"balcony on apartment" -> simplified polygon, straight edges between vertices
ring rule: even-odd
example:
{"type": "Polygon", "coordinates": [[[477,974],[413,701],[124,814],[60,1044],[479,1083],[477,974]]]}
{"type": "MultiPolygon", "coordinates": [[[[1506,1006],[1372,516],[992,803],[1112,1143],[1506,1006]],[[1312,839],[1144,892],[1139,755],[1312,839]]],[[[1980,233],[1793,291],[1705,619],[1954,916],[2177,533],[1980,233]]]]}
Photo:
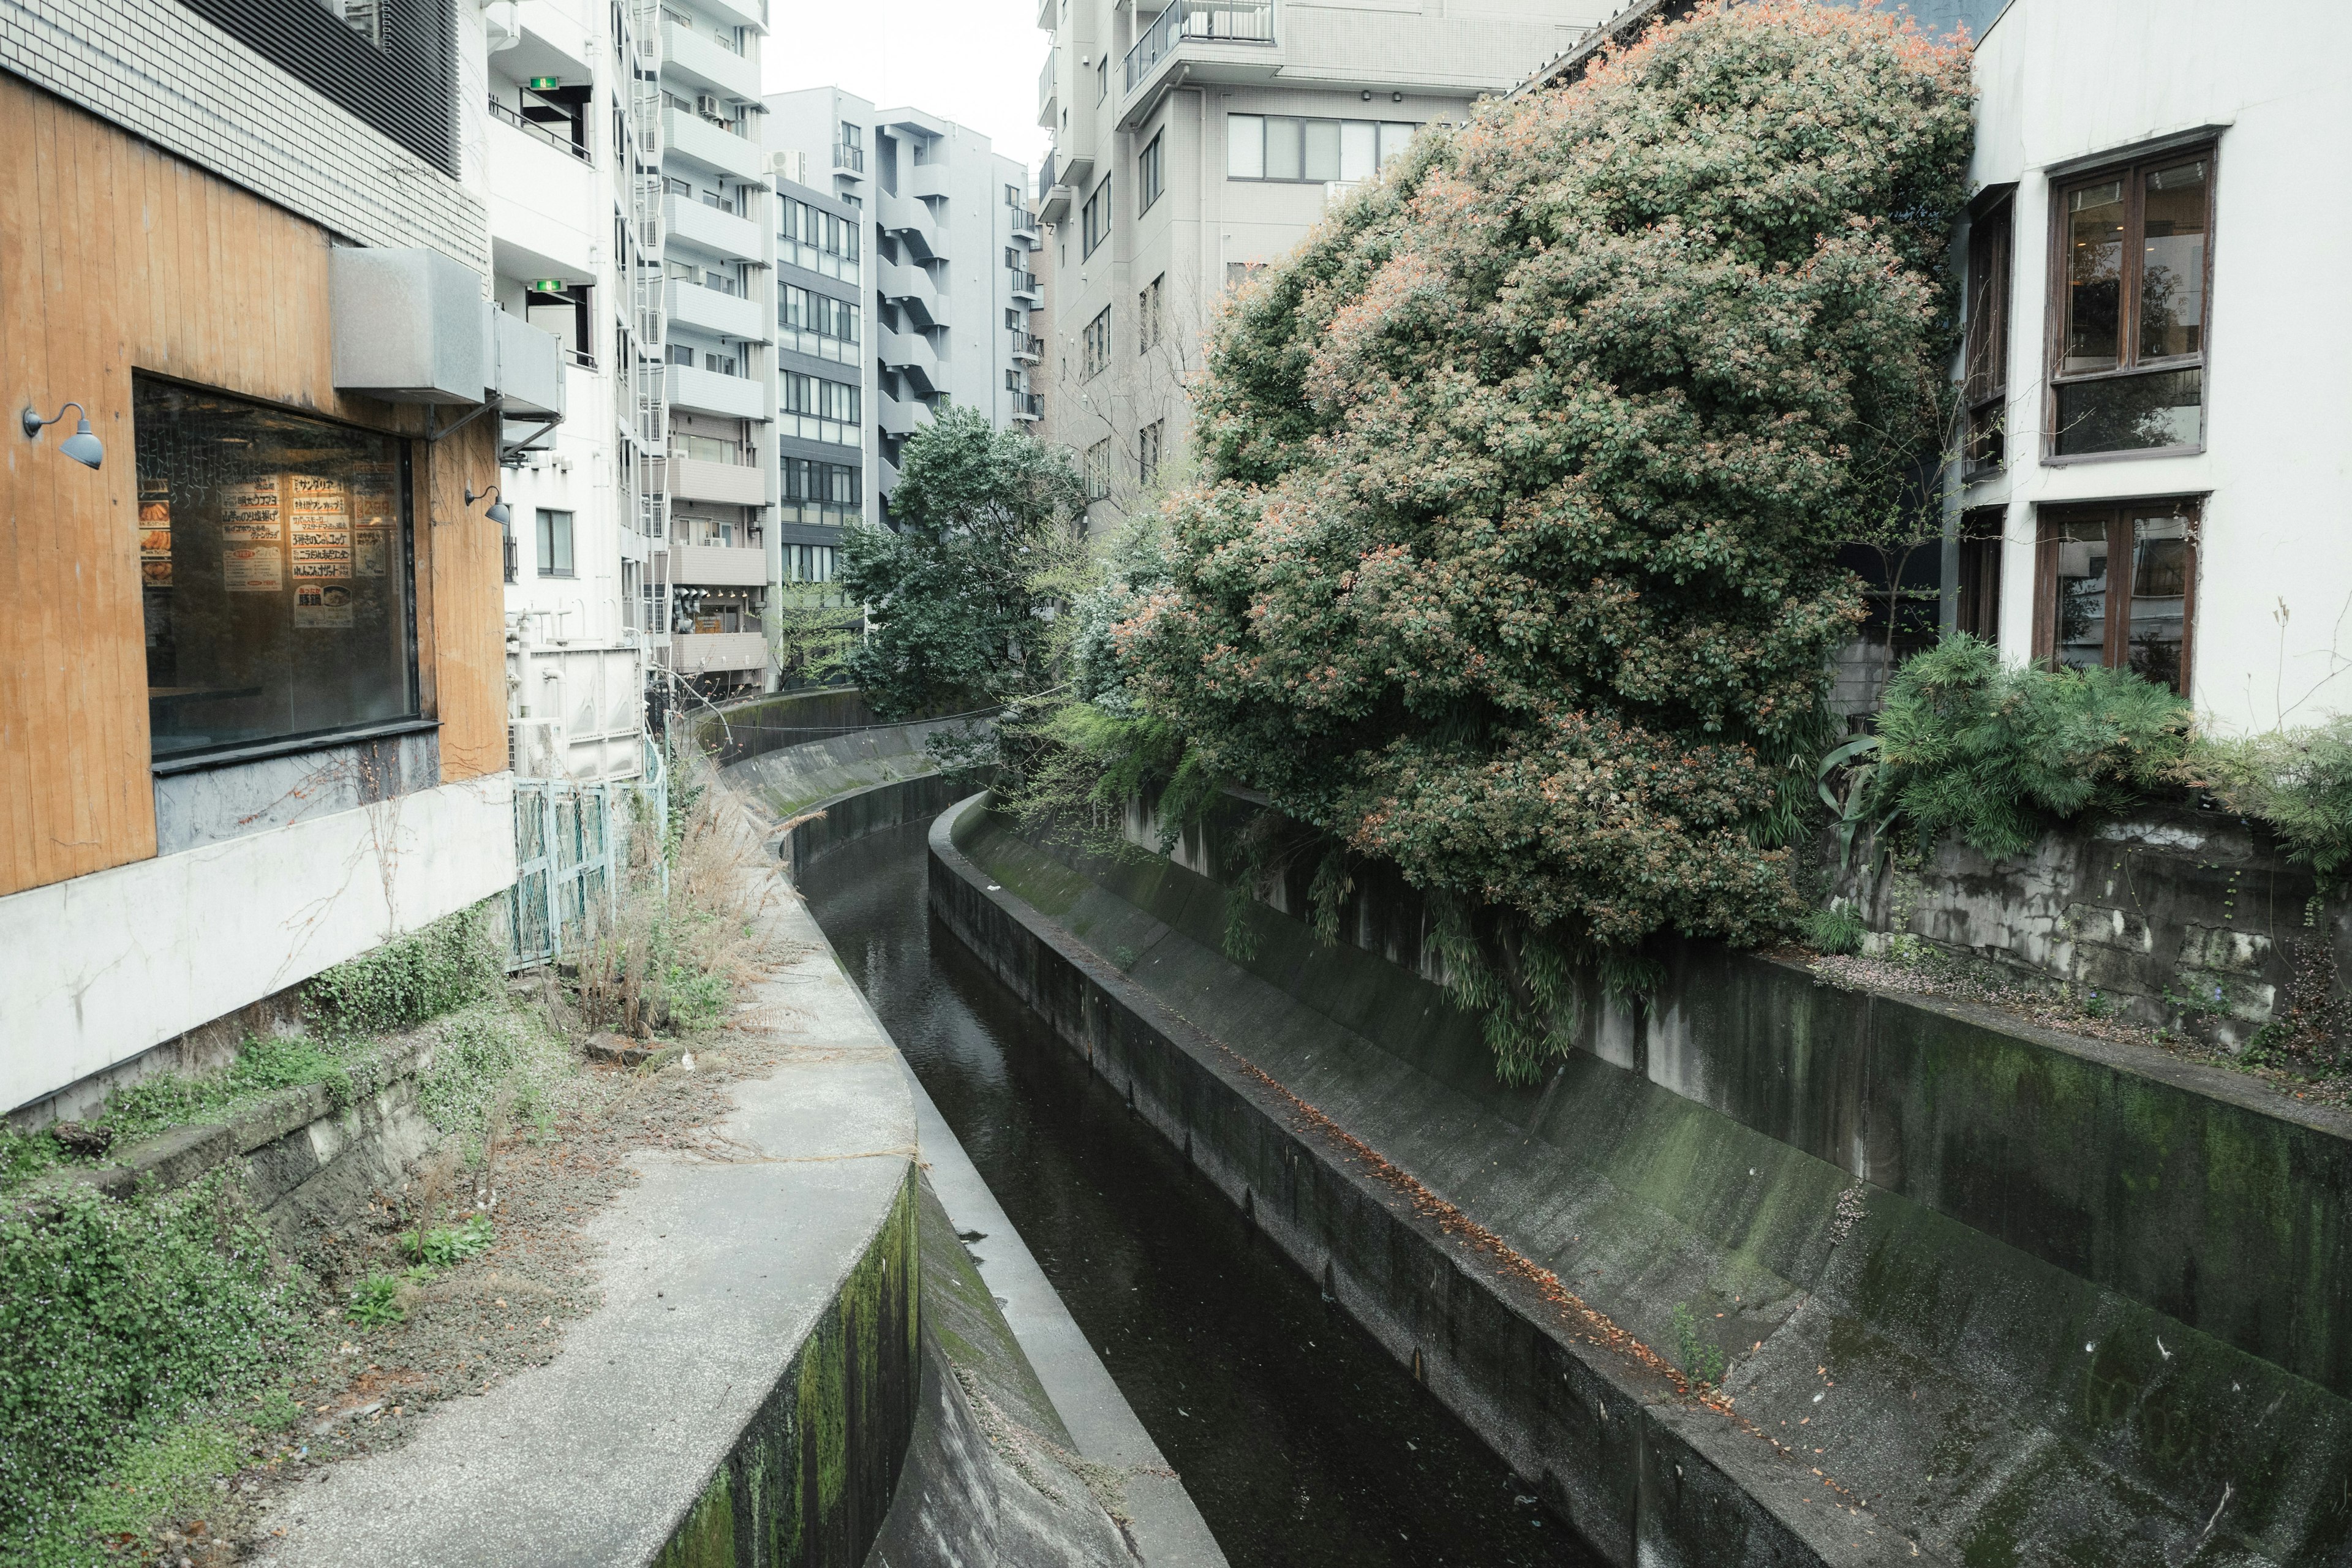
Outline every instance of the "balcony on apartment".
{"type": "Polygon", "coordinates": [[[1042,359],[1043,338],[1014,328],[1010,332],[1012,355],[1015,361],[1034,364],[1042,359]]]}
{"type": "Polygon", "coordinates": [[[1260,82],[1271,80],[1285,61],[1276,45],[1273,0],[1170,0],[1163,9],[1142,26],[1125,59],[1118,130],[1136,130],[1182,65],[1187,79],[1197,81],[1260,82]]]}
{"type": "Polygon", "coordinates": [[[695,283],[672,279],[666,286],[665,305],[668,321],[736,342],[768,342],[774,335],[770,310],[753,300],[695,283]]]}
{"type": "Polygon", "coordinates": [[[768,421],[767,384],[761,381],[690,366],[672,364],[666,367],[667,401],[673,408],[729,417],[768,421]]]}
{"type": "Polygon", "coordinates": [[[929,405],[914,399],[902,399],[886,395],[878,398],[878,425],[885,436],[902,440],[932,423],[934,416],[929,405]]]}
{"type": "Polygon", "coordinates": [[[667,460],[666,492],[674,500],[699,501],[757,507],[768,503],[766,470],[759,466],[676,456],[667,460]]]}
{"type": "Polygon", "coordinates": [[[768,175],[766,153],[761,144],[712,120],[674,108],[665,108],[661,117],[667,155],[753,184],[763,183],[768,175]]]}
{"type": "Polygon", "coordinates": [[[1041,420],[1043,416],[1043,398],[1040,393],[1013,393],[1012,396],[1012,414],[1015,419],[1026,422],[1041,420]]]}
{"type": "Polygon", "coordinates": [[[753,100],[761,95],[759,68],[735,44],[733,25],[712,24],[701,28],[683,22],[666,8],[660,28],[663,49],[665,81],[675,76],[697,89],[753,100]]]}
{"type": "Polygon", "coordinates": [[[663,197],[663,220],[665,235],[695,244],[718,254],[738,259],[756,261],[763,259],[763,236],[760,224],[705,202],[671,194],[663,197]]]}
{"type": "Polygon", "coordinates": [[[669,663],[673,668],[683,674],[761,670],[765,666],[767,651],[764,635],[757,631],[677,634],[671,637],[669,663]]]}
{"type": "Polygon", "coordinates": [[[669,550],[669,580],[676,584],[717,587],[759,587],[767,583],[766,549],[757,545],[676,545],[669,550]]]}
{"type": "Polygon", "coordinates": [[[921,266],[903,261],[884,261],[877,268],[877,289],[883,297],[912,311],[925,327],[950,325],[947,291],[935,282],[929,271],[921,266]]]}
{"type": "Polygon", "coordinates": [[[1057,120],[1057,106],[1055,65],[1058,52],[1051,46],[1038,81],[1038,109],[1036,121],[1038,125],[1050,130],[1055,126],[1057,120]]]}
{"type": "Polygon", "coordinates": [[[938,349],[927,333],[910,331],[901,332],[885,328],[880,334],[879,357],[885,368],[918,377],[922,384],[921,391],[945,391],[946,383],[938,349]]]}
{"type": "Polygon", "coordinates": [[[1014,299],[1026,300],[1034,309],[1043,304],[1042,286],[1036,275],[1024,269],[1013,273],[1011,293],[1014,299]]]}
{"type": "Polygon", "coordinates": [[[769,31],[769,0],[693,0],[695,8],[709,13],[723,24],[744,26],[763,36],[769,31]]]}

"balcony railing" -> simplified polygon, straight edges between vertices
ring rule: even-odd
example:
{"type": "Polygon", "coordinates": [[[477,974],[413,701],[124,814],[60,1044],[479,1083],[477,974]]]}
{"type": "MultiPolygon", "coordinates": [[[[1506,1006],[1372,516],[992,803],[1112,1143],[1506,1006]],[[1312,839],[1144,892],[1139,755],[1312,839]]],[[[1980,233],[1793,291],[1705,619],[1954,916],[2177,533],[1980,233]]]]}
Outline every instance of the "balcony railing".
{"type": "Polygon", "coordinates": [[[1026,359],[1034,362],[1042,358],[1043,338],[1015,329],[1011,333],[1013,355],[1017,359],[1026,359]]]}
{"type": "Polygon", "coordinates": [[[1050,48],[1039,78],[1037,94],[1038,114],[1040,124],[1051,124],[1053,118],[1053,110],[1055,101],[1055,54],[1050,48]]]}
{"type": "Polygon", "coordinates": [[[1180,41],[1188,39],[1269,45],[1275,42],[1272,0],[1172,0],[1147,25],[1126,57],[1125,90],[1132,92],[1175,47],[1180,41]]]}
{"type": "Polygon", "coordinates": [[[1024,270],[1016,270],[1012,275],[1012,292],[1018,294],[1024,293],[1034,295],[1041,292],[1038,279],[1034,274],[1024,270]]]}
{"type": "Polygon", "coordinates": [[[1043,419],[1043,398],[1041,394],[1032,393],[1017,393],[1013,395],[1013,413],[1015,418],[1031,419],[1043,419]]]}
{"type": "Polygon", "coordinates": [[[588,149],[574,142],[567,136],[561,135],[538,121],[529,118],[514,106],[507,104],[492,94],[488,100],[492,116],[593,166],[593,155],[588,149]]]}
{"type": "Polygon", "coordinates": [[[866,166],[865,150],[861,147],[855,147],[840,142],[835,142],[833,147],[833,167],[862,173],[866,166]]]}

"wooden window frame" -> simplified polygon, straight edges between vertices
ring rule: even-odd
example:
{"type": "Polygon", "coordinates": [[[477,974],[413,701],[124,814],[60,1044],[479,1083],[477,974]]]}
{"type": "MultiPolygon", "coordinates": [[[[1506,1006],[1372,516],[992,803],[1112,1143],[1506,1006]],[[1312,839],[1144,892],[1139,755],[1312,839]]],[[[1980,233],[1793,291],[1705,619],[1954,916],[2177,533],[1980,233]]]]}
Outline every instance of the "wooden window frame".
{"type": "Polygon", "coordinates": [[[2009,355],[2014,271],[2015,203],[2006,190],[1971,219],[1969,243],[1968,315],[1964,348],[1962,458],[1964,478],[1971,481],[2005,469],[2008,466],[2007,408],[2010,389],[2009,355]]]}
{"type": "Polygon", "coordinates": [[[2218,227],[2219,137],[2209,131],[2124,152],[2115,159],[2054,173],[2049,183],[2049,230],[2046,266],[2045,357],[2040,462],[2045,467],[2196,455],[2203,451],[2210,399],[2210,345],[2214,307],[2213,275],[2218,227]],[[2138,355],[2139,289],[2146,239],[2144,175],[2153,168],[2173,164],[2198,156],[2206,162],[2206,218],[2199,353],[2143,362],[2138,355]],[[2062,376],[2067,299],[2065,198],[2076,189],[2118,178],[2125,186],[2126,218],[2117,316],[2117,366],[2113,370],[2062,376]],[[2194,443],[2093,453],[2058,453],[2061,387],[2190,369],[2200,372],[2199,436],[2194,443]]]}
{"type": "Polygon", "coordinates": [[[1997,646],[1999,642],[2007,507],[1998,505],[1967,510],[1961,515],[1954,628],[1997,646]]]}
{"type": "Polygon", "coordinates": [[[2056,668],[2058,530],[2067,523],[2098,521],[2105,522],[2110,567],[2102,637],[2102,661],[2107,668],[2129,668],[2130,588],[2128,574],[2118,579],[2113,562],[2130,559],[2130,519],[2170,503],[2189,521],[2182,614],[2180,697],[2189,698],[2194,688],[2197,601],[2200,567],[2203,495],[2192,494],[2044,506],[2038,509],[2034,572],[2033,659],[2044,668],[2056,668]]]}

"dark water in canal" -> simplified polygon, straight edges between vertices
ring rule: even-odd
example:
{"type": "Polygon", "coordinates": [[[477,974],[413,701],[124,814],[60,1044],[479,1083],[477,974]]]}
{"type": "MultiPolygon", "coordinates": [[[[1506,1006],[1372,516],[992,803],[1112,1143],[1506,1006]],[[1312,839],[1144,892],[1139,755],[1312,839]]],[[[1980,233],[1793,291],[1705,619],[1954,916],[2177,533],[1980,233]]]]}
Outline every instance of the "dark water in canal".
{"type": "Polygon", "coordinates": [[[1176,1468],[1234,1568],[1595,1565],[1599,1563],[1502,1463],[1351,1321],[1324,1302],[1318,1285],[1255,1233],[1224,1198],[932,919],[926,904],[925,824],[881,832],[834,850],[811,868],[803,887],[815,917],[1153,1438],[1176,1468]]]}

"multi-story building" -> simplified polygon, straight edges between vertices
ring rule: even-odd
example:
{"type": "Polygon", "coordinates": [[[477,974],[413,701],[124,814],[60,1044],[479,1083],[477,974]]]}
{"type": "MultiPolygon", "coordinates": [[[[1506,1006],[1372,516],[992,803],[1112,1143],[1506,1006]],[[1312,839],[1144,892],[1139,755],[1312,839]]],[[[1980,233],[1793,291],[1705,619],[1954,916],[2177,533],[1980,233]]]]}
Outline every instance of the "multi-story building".
{"type": "Polygon", "coordinates": [[[763,687],[773,678],[762,621],[767,604],[778,471],[774,442],[773,191],[761,131],[760,46],[766,30],[766,0],[662,0],[660,21],[659,291],[640,290],[639,316],[656,317],[664,357],[657,463],[653,479],[656,563],[648,594],[669,635],[662,664],[706,697],[763,687]]]}
{"type": "Polygon", "coordinates": [[[877,371],[871,334],[866,215],[856,202],[835,194],[831,180],[812,184],[809,154],[794,150],[772,154],[776,166],[776,313],[778,380],[776,441],[781,473],[772,576],[778,584],[824,584],[835,579],[843,529],[866,519],[874,436],[868,415],[875,399],[877,371]]]}
{"type": "Polygon", "coordinates": [[[1053,131],[1054,147],[1039,185],[1054,272],[1054,306],[1044,351],[1055,439],[1081,455],[1093,495],[1115,513],[1188,449],[1187,378],[1201,363],[1201,338],[1215,300],[1228,285],[1293,248],[1339,191],[1374,174],[1426,122],[1461,120],[1475,98],[1503,89],[1565,48],[1614,8],[1608,0],[1486,0],[1475,6],[1399,6],[1391,0],[1171,0],[1159,8],[1116,0],[1042,0],[1038,24],[1053,35],[1039,88],[1039,122],[1053,131]]]}
{"type": "Polygon", "coordinates": [[[17,405],[34,405],[0,473],[9,545],[0,613],[0,1110],[28,1120],[83,1110],[110,1084],[156,1067],[209,1065],[289,1011],[291,990],[326,967],[509,887],[516,866],[500,607],[500,418],[525,429],[565,413],[564,375],[555,340],[490,304],[493,256],[479,161],[488,115],[476,70],[486,44],[478,11],[434,0],[388,0],[344,8],[202,0],[51,0],[0,9],[0,124],[24,153],[0,173],[0,277],[17,405]]]}
{"type": "Polygon", "coordinates": [[[866,421],[877,433],[866,481],[873,517],[883,518],[902,443],[948,402],[980,410],[999,426],[1036,421],[1042,407],[1033,374],[1041,350],[1030,317],[1042,301],[1029,258],[1041,238],[1028,205],[1026,167],[993,153],[988,137],[913,108],[885,110],[835,87],[771,96],[768,134],[775,149],[806,154],[810,175],[870,220],[871,352],[876,372],[866,421]]]}

